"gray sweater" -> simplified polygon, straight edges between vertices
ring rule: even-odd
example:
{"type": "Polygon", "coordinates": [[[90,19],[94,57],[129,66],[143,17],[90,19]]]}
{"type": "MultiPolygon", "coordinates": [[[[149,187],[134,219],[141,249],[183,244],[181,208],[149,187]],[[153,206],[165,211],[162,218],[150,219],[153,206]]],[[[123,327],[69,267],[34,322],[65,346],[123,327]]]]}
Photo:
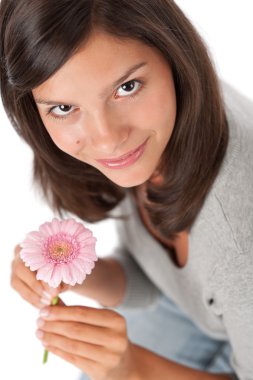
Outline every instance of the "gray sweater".
{"type": "Polygon", "coordinates": [[[143,225],[132,200],[128,196],[114,211],[115,215],[127,214],[131,216],[126,220],[117,222],[121,245],[115,256],[120,260],[124,267],[128,278],[128,286],[123,305],[127,307],[144,306],[152,302],[161,291],[168,296],[210,337],[229,341],[233,351],[231,363],[240,380],[253,380],[253,104],[229,86],[222,84],[230,133],[228,149],[220,171],[191,230],[189,238],[189,257],[185,267],[177,268],[161,245],[151,236],[143,225]]]}

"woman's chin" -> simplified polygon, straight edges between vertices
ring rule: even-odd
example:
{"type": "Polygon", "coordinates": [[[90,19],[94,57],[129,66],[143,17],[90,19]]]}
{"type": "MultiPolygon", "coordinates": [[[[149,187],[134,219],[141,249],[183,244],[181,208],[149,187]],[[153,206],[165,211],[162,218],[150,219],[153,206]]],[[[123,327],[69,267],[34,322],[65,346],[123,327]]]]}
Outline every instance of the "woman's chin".
{"type": "Polygon", "coordinates": [[[138,186],[144,183],[148,180],[149,176],[150,175],[144,175],[144,173],[140,174],[142,175],[134,176],[134,177],[127,174],[125,176],[121,175],[120,176],[115,175],[108,177],[112,182],[121,187],[128,188],[138,186]]]}

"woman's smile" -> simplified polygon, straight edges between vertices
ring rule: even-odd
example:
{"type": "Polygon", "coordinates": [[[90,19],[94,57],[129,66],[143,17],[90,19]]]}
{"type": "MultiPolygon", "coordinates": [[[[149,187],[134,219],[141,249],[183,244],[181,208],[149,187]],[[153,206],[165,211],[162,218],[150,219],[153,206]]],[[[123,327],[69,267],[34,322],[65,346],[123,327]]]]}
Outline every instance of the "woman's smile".
{"type": "Polygon", "coordinates": [[[113,169],[122,169],[134,164],[143,155],[148,140],[147,138],[143,144],[142,144],[137,148],[115,159],[112,158],[108,159],[98,159],[95,161],[97,161],[106,167],[113,169]]]}

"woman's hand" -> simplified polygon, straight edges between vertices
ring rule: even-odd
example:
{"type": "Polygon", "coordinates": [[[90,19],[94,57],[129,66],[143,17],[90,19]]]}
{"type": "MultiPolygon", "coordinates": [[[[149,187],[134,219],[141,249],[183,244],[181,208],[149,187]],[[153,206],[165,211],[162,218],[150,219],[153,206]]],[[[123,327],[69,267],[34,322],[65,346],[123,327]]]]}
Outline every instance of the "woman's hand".
{"type": "Polygon", "coordinates": [[[31,271],[24,263],[21,259],[19,254],[21,249],[20,245],[16,245],[14,252],[14,258],[12,262],[11,281],[11,286],[20,294],[22,298],[37,308],[42,308],[49,304],[54,296],[67,290],[69,287],[68,285],[64,285],[57,288],[58,289],[51,288],[45,283],[36,279],[36,272],[31,271]]]}
{"type": "Polygon", "coordinates": [[[131,380],[137,379],[136,371],[133,354],[132,345],[128,338],[125,319],[120,314],[108,309],[99,309],[81,306],[57,306],[49,307],[42,309],[38,321],[38,325],[37,336],[42,342],[48,351],[57,355],[76,366],[84,372],[93,380],[131,380]]]}

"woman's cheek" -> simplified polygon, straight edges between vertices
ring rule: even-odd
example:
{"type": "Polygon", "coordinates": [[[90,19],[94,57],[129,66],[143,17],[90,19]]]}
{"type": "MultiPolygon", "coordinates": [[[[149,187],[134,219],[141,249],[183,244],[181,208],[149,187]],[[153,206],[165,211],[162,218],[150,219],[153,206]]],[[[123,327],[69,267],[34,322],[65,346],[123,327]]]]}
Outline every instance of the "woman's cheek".
{"type": "Polygon", "coordinates": [[[79,128],[78,123],[65,120],[59,120],[61,121],[51,122],[47,124],[46,128],[51,138],[57,147],[61,150],[73,156],[77,155],[80,149],[81,141],[83,141],[83,137],[79,128]]]}

